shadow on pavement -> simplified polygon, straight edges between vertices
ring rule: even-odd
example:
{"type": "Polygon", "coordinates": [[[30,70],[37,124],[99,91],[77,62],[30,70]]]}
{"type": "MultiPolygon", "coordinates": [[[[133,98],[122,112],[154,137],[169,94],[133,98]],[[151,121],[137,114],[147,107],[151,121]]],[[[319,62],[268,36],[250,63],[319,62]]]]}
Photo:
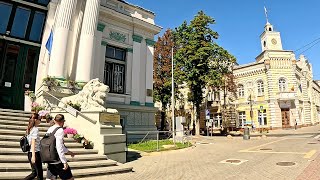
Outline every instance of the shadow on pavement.
{"type": "Polygon", "coordinates": [[[136,160],[142,157],[140,153],[135,151],[127,151],[127,162],[131,162],[136,160]]]}

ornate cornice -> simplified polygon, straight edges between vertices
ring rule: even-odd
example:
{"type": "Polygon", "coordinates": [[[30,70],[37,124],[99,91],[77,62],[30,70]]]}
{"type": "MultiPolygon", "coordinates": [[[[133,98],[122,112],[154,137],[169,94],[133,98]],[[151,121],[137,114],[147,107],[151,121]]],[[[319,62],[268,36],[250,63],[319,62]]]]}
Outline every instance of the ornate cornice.
{"type": "Polygon", "coordinates": [[[97,28],[98,31],[103,32],[106,25],[103,24],[99,22],[97,28]]]}
{"type": "Polygon", "coordinates": [[[132,37],[134,42],[136,42],[141,43],[143,38],[142,36],[133,34],[132,37]]]}
{"type": "Polygon", "coordinates": [[[155,41],[150,39],[146,39],[146,44],[149,46],[154,46],[154,45],[156,42],[155,41]]]}

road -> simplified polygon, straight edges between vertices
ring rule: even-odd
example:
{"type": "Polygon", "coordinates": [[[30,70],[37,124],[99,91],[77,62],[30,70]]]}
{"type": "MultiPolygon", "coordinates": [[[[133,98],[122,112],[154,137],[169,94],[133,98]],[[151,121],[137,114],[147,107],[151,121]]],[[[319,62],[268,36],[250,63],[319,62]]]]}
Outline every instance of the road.
{"type": "MultiPolygon", "coordinates": [[[[203,137],[196,139],[197,143],[194,147],[175,151],[144,154],[136,160],[126,163],[126,165],[134,167],[134,173],[117,174],[104,177],[107,179],[124,180],[128,179],[133,180],[162,180],[196,179],[239,180],[253,179],[266,180],[275,179],[279,180],[308,179],[319,179],[315,169],[319,170],[320,158],[319,154],[320,140],[317,132],[312,135],[303,135],[303,134],[280,137],[271,137],[263,138],[255,137],[248,140],[244,140],[240,137],[229,139],[225,137],[203,137]]],[[[93,180],[97,178],[86,178],[86,179],[93,180]]]]}

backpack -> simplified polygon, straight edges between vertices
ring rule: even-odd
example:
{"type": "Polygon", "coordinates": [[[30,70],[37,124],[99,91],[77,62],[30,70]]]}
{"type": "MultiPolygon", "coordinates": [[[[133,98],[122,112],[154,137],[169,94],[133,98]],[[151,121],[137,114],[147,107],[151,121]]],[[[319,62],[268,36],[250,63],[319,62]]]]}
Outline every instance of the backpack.
{"type": "Polygon", "coordinates": [[[30,149],[30,147],[27,136],[25,134],[20,140],[20,146],[23,152],[28,152],[30,149]]]}
{"type": "Polygon", "coordinates": [[[45,134],[45,135],[40,141],[40,153],[41,159],[43,163],[51,163],[59,161],[59,156],[56,149],[56,140],[55,136],[54,136],[57,130],[61,128],[62,127],[57,127],[53,132],[49,134],[45,134]]]}

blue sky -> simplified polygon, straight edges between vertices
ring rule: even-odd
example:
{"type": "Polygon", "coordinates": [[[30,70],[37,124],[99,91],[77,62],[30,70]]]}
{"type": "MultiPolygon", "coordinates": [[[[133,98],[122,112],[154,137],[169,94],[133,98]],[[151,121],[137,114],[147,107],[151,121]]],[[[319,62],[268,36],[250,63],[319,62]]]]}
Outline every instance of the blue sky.
{"type": "MultiPolygon", "coordinates": [[[[263,30],[266,21],[263,8],[265,3],[268,10],[269,22],[273,25],[275,30],[281,32],[283,48],[286,50],[296,50],[320,37],[320,0],[241,0],[221,0],[217,1],[211,0],[127,0],[129,3],[137,5],[152,11],[156,14],[155,23],[164,28],[159,35],[162,35],[165,30],[169,28],[174,28],[180,25],[185,20],[189,22],[198,11],[202,10],[208,15],[214,18],[217,22],[211,28],[219,33],[220,37],[216,42],[227,50],[236,57],[239,64],[243,64],[255,61],[255,57],[261,52],[260,41],[259,37],[263,30]]],[[[303,53],[313,65],[314,79],[320,79],[320,41],[314,47],[303,53]]],[[[298,56],[303,50],[296,53],[296,59],[298,56]]]]}

